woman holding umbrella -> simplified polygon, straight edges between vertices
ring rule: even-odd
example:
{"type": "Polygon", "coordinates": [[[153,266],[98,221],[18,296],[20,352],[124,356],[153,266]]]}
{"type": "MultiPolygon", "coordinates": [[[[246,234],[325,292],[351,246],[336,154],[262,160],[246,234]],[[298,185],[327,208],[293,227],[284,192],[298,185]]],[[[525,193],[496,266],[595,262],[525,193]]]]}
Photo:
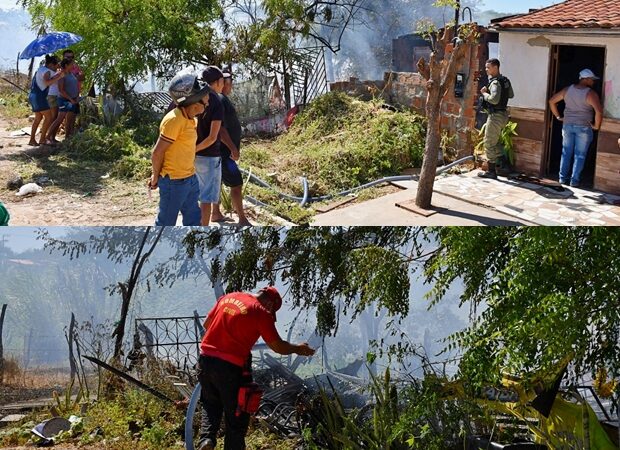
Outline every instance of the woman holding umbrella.
{"type": "Polygon", "coordinates": [[[58,60],[56,56],[52,55],[46,55],[45,60],[45,64],[38,69],[32,81],[29,97],[29,101],[35,114],[35,118],[31,130],[29,145],[35,146],[39,145],[35,138],[39,125],[43,122],[41,126],[41,136],[40,143],[44,143],[49,128],[52,122],[52,112],[47,98],[49,89],[53,85],[65,75],[61,72],[56,72],[58,65],[58,60]]]}

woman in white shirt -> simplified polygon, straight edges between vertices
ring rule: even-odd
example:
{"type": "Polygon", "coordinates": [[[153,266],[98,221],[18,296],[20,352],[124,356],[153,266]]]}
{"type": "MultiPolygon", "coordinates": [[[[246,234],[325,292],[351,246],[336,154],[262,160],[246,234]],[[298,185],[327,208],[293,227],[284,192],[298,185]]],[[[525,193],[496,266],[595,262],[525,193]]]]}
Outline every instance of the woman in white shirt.
{"type": "MultiPolygon", "coordinates": [[[[55,121],[58,115],[58,105],[57,98],[59,94],[58,82],[53,83],[55,84],[50,85],[47,100],[50,107],[51,113],[51,124],[55,121]]],[[[60,64],[59,59],[56,59],[54,65],[50,70],[51,77],[59,72],[60,64]]]]}
{"type": "Polygon", "coordinates": [[[39,126],[42,121],[41,130],[41,143],[45,143],[45,137],[52,122],[52,112],[49,104],[47,98],[50,86],[54,85],[57,81],[65,75],[61,72],[56,72],[58,61],[57,57],[53,55],[46,55],[45,60],[45,65],[40,67],[37,71],[32,81],[29,98],[35,117],[31,130],[29,145],[35,146],[39,145],[35,137],[39,126]]]}

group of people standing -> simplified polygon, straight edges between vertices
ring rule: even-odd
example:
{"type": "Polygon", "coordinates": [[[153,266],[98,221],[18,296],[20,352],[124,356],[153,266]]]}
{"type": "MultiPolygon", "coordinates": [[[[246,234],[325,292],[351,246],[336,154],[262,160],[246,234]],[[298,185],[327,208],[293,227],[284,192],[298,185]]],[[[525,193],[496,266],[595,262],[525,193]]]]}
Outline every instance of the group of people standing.
{"type": "Polygon", "coordinates": [[[220,211],[221,184],[230,187],[231,201],[239,220],[238,226],[251,226],[243,210],[243,180],[237,164],[240,154],[242,128],[235,108],[229,97],[233,87],[232,74],[223,71],[215,66],[209,66],[203,71],[201,79],[191,74],[177,75],[171,82],[169,91],[174,103],[161,122],[159,137],[152,152],[152,174],[148,188],[160,190],[159,212],[156,221],[156,226],[175,226],[180,212],[185,226],[207,226],[212,222],[224,222],[228,220],[220,211]]]}
{"type": "Polygon", "coordinates": [[[29,145],[35,146],[42,145],[54,145],[58,143],[56,136],[61,126],[65,121],[65,135],[68,137],[74,134],[76,118],[79,113],[79,100],[81,88],[81,84],[84,79],[84,74],[75,62],[75,56],[73,51],[65,50],[61,61],[56,55],[46,55],[44,61],[32,80],[29,101],[35,116],[31,129],[29,145]],[[35,139],[40,125],[41,131],[39,142],[35,139]]]}

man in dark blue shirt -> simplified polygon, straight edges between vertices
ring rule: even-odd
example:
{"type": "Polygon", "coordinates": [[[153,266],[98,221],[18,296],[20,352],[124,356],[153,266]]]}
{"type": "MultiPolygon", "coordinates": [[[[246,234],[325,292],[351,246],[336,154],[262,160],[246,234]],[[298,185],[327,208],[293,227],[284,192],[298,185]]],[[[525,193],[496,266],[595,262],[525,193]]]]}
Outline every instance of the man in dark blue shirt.
{"type": "MultiPolygon", "coordinates": [[[[245,214],[243,207],[243,179],[236,162],[239,158],[242,133],[242,127],[235,108],[229,96],[232,91],[233,85],[232,75],[228,72],[224,72],[224,87],[221,95],[219,96],[223,106],[224,112],[224,121],[220,131],[221,147],[221,153],[222,181],[224,185],[230,188],[230,195],[232,204],[239,219],[238,226],[252,226],[245,214]]],[[[211,222],[222,222],[226,220],[220,211],[219,204],[213,205],[211,216],[211,222]]]]}
{"type": "Polygon", "coordinates": [[[219,135],[224,117],[224,109],[219,96],[223,90],[224,82],[222,70],[214,66],[209,66],[203,71],[202,78],[213,90],[209,96],[209,105],[204,114],[198,117],[198,123],[197,130],[199,147],[204,149],[196,153],[195,165],[200,187],[200,194],[199,198],[201,211],[201,226],[208,226],[210,221],[212,205],[217,204],[220,198],[222,173],[221,166],[221,144],[219,135]]]}

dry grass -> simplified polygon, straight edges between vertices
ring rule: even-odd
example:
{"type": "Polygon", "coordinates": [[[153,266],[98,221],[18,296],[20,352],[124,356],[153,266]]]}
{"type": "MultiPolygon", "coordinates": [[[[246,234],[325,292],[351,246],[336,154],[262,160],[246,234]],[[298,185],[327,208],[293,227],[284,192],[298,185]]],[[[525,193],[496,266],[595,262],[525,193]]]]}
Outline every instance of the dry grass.
{"type": "Polygon", "coordinates": [[[69,370],[65,368],[35,367],[24,370],[21,366],[17,358],[13,356],[7,356],[4,362],[4,370],[3,385],[13,387],[31,389],[39,389],[59,386],[67,384],[70,378],[69,370]]]}

